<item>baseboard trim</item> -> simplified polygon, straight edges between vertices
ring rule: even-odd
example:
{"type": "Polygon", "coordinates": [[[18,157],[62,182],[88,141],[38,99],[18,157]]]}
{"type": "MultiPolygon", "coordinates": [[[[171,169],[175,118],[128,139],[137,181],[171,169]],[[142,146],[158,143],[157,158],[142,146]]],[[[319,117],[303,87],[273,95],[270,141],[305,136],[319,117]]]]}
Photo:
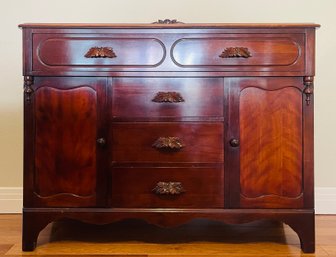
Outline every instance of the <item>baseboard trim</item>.
{"type": "MultiPolygon", "coordinates": [[[[23,204],[23,196],[22,187],[0,187],[0,213],[21,213],[23,204]]],[[[336,187],[316,187],[315,190],[315,206],[316,214],[336,214],[336,187]]]]}
{"type": "Polygon", "coordinates": [[[315,209],[317,214],[336,214],[336,187],[319,187],[315,188],[315,209]]]}
{"type": "Polygon", "coordinates": [[[21,187],[0,187],[0,213],[20,213],[22,212],[23,200],[23,188],[21,187]]]}

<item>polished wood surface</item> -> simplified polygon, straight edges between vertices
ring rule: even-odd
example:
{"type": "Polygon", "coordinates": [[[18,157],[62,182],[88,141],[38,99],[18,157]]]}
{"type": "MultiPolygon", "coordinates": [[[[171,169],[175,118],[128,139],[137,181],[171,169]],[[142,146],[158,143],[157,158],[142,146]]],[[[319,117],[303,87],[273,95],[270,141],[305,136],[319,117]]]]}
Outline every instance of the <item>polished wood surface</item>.
{"type": "Polygon", "coordinates": [[[240,179],[241,201],[240,203],[242,207],[264,207],[268,208],[291,207],[299,208],[303,206],[303,201],[302,196],[303,190],[302,186],[303,182],[302,173],[302,93],[297,89],[293,87],[288,87],[271,91],[256,87],[259,81],[255,81],[253,87],[244,88],[240,93],[240,179]]]}
{"type": "Polygon", "coordinates": [[[95,202],[96,174],[96,137],[97,109],[97,96],[95,90],[86,86],[81,86],[76,88],[64,89],[59,89],[46,85],[37,89],[35,93],[35,129],[37,136],[35,146],[35,162],[36,194],[42,198],[51,198],[56,195],[65,194],[75,195],[80,198],[90,198],[95,202]]]}
{"type": "Polygon", "coordinates": [[[90,25],[80,24],[23,24],[24,126],[24,194],[22,250],[34,251],[39,232],[51,222],[65,218],[96,224],[107,224],[125,219],[141,219],[156,226],[175,227],[199,218],[232,224],[251,222],[262,219],[270,219],[288,224],[297,234],[303,252],[315,252],[313,134],[315,29],[317,24],[185,24],[172,20],[164,20],[154,24],[141,25],[121,24],[90,25]]]}
{"type": "Polygon", "coordinates": [[[161,122],[139,123],[114,123],[111,133],[113,140],[113,155],[111,159],[114,163],[126,162],[157,163],[191,162],[202,163],[223,162],[224,158],[223,141],[223,127],[222,123],[194,123],[161,122]],[[178,137],[184,146],[180,149],[157,149],[153,144],[161,137],[178,137]]]}
{"type": "MultiPolygon", "coordinates": [[[[25,189],[28,195],[33,195],[28,201],[32,201],[29,205],[40,206],[65,206],[69,207],[92,206],[97,206],[101,192],[103,185],[97,186],[100,176],[98,158],[100,162],[99,150],[96,142],[102,122],[99,112],[104,108],[101,97],[104,92],[104,80],[100,81],[95,79],[87,78],[37,78],[34,83],[34,100],[28,105],[32,110],[34,117],[32,126],[34,130],[33,138],[35,142],[29,146],[29,154],[34,154],[34,159],[27,159],[34,164],[33,179],[25,189]]],[[[32,174],[27,174],[26,179],[32,174]]]]}
{"type": "MultiPolygon", "coordinates": [[[[229,102],[230,115],[227,130],[227,140],[238,139],[240,143],[239,147],[230,147],[226,148],[225,156],[231,160],[231,164],[226,167],[226,180],[229,184],[230,189],[230,206],[238,208],[242,206],[247,207],[257,207],[274,208],[285,206],[291,208],[304,207],[306,194],[310,194],[312,179],[309,172],[302,174],[302,168],[305,162],[303,152],[309,154],[312,149],[310,144],[305,144],[303,135],[308,132],[303,130],[303,124],[308,121],[312,122],[312,116],[301,114],[305,111],[311,111],[313,107],[305,103],[302,93],[304,86],[301,78],[293,78],[275,77],[273,78],[225,78],[230,93],[229,102]],[[294,185],[298,186],[291,195],[286,195],[294,185]],[[278,170],[278,175],[268,177],[263,174],[272,174],[278,170]],[[252,100],[246,96],[251,93],[256,94],[252,100]],[[263,183],[265,192],[258,191],[263,183]],[[285,181],[290,176],[294,178],[290,181],[285,181]],[[263,107],[263,103],[268,103],[267,107],[263,107]],[[284,91],[284,99],[280,93],[284,91]],[[246,196],[242,190],[246,190],[245,194],[251,194],[246,196]],[[248,181],[255,181],[249,185],[248,181]],[[282,173],[285,169],[290,171],[282,173]],[[236,127],[240,128],[238,133],[236,127]],[[280,124],[288,124],[283,126],[280,124]]],[[[310,208],[311,204],[305,207],[310,208]]]]}
{"type": "Polygon", "coordinates": [[[21,252],[21,215],[4,215],[0,216],[0,256],[106,256],[143,256],[147,257],[184,256],[188,257],[235,256],[264,256],[292,257],[303,256],[335,256],[336,244],[334,239],[336,224],[336,215],[324,216],[320,215],[316,216],[316,254],[305,254],[301,252],[299,239],[290,227],[274,221],[261,221],[240,225],[227,225],[218,222],[202,220],[197,220],[179,227],[168,230],[154,226],[138,220],[129,220],[103,226],[91,225],[74,221],[61,221],[49,225],[42,231],[38,240],[38,246],[34,252],[27,253],[21,252]]]}
{"type": "Polygon", "coordinates": [[[175,120],[198,120],[213,119],[223,117],[223,96],[224,92],[223,85],[223,79],[219,78],[113,78],[112,85],[112,94],[113,98],[111,111],[114,120],[143,120],[154,119],[158,120],[175,118],[175,120]],[[184,100],[176,103],[160,103],[152,101],[158,92],[177,92],[184,100]]]}
{"type": "Polygon", "coordinates": [[[129,208],[136,207],[141,208],[145,207],[156,208],[170,208],[174,207],[181,208],[219,208],[224,206],[224,199],[223,180],[224,174],[223,169],[219,164],[219,167],[214,167],[182,168],[178,167],[160,168],[117,168],[113,170],[111,177],[112,181],[111,186],[111,203],[112,207],[118,207],[129,208]],[[171,195],[158,195],[153,190],[158,182],[180,182],[184,190],[181,194],[171,195]]]}
{"type": "Polygon", "coordinates": [[[121,23],[119,24],[111,23],[112,24],[104,23],[45,23],[27,23],[23,24],[20,24],[19,27],[24,28],[144,28],[142,27],[151,28],[213,28],[261,28],[265,29],[270,28],[317,28],[321,26],[319,24],[311,23],[184,23],[168,24],[138,23],[121,23]]]}
{"type": "Polygon", "coordinates": [[[305,42],[304,33],[290,34],[286,33],[276,34],[269,33],[265,34],[257,33],[253,34],[247,33],[218,33],[214,35],[210,33],[205,34],[199,33],[196,37],[193,31],[181,35],[172,30],[169,35],[158,33],[127,33],[127,31],[115,31],[109,34],[85,33],[86,36],[79,37],[78,34],[66,33],[46,33],[41,29],[41,33],[35,32],[32,38],[32,54],[37,57],[32,59],[32,70],[38,72],[53,72],[57,74],[64,72],[89,71],[148,71],[152,70],[159,71],[178,71],[182,70],[237,71],[236,67],[240,66],[239,71],[270,72],[303,72],[305,61],[305,42]],[[229,47],[240,47],[247,48],[250,54],[250,58],[221,58],[222,51],[229,47]],[[88,50],[99,47],[110,47],[115,54],[115,58],[86,58],[88,50]],[[170,50],[166,48],[172,43],[170,50]]]}
{"type": "Polygon", "coordinates": [[[217,25],[207,27],[175,24],[156,24],[144,26],[138,25],[123,27],[104,25],[100,27],[79,25],[74,27],[70,24],[69,26],[61,25],[36,27],[27,25],[24,29],[31,52],[24,55],[25,71],[26,75],[42,76],[46,74],[58,76],[84,76],[83,72],[92,76],[130,76],[127,72],[132,71],[132,75],[143,77],[145,71],[147,76],[158,76],[157,72],[164,72],[167,76],[170,71],[176,76],[207,76],[208,72],[217,76],[295,76],[314,75],[311,63],[314,57],[310,53],[306,53],[306,49],[313,50],[314,42],[308,34],[314,33],[316,25],[312,24],[292,26],[266,24],[257,26],[243,26],[217,25]],[[224,59],[219,57],[226,47],[242,47],[250,49],[251,57],[244,60],[237,58],[228,58],[224,59]],[[87,51],[94,47],[111,47],[116,54],[116,58],[85,58],[87,51]],[[180,71],[189,72],[198,72],[193,74],[181,74],[180,71]],[[213,72],[225,72],[217,75],[213,72]],[[161,27],[166,28],[163,34],[161,27]],[[310,66],[310,73],[306,72],[310,66]]]}
{"type": "Polygon", "coordinates": [[[163,60],[165,56],[165,49],[160,41],[154,38],[142,38],[141,34],[126,34],[119,37],[114,35],[110,37],[102,36],[94,34],[78,37],[78,35],[60,34],[36,34],[33,38],[33,54],[39,58],[34,58],[33,65],[35,69],[40,70],[57,69],[68,65],[67,69],[72,70],[78,69],[81,70],[93,67],[101,68],[105,66],[128,66],[132,67],[137,66],[143,66],[154,67],[160,64],[163,60]],[[93,47],[111,47],[115,54],[115,58],[90,58],[86,57],[87,52],[93,47]]]}
{"type": "Polygon", "coordinates": [[[183,68],[190,67],[221,67],[221,70],[235,70],[237,65],[241,66],[239,70],[248,71],[292,70],[297,71],[303,70],[304,66],[304,35],[288,34],[280,36],[276,34],[221,34],[216,34],[214,37],[209,35],[196,37],[187,36],[175,42],[171,51],[173,60],[177,65],[183,68]],[[247,58],[242,58],[237,56],[229,58],[221,58],[221,53],[229,47],[239,47],[248,49],[250,56],[247,58]]]}

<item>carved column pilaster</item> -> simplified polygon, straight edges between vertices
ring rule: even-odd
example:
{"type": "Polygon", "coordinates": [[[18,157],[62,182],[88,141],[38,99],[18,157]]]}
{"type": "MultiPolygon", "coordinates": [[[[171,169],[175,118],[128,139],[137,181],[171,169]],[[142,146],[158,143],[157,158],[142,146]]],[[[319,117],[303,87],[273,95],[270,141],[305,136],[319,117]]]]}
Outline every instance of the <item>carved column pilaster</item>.
{"type": "Polygon", "coordinates": [[[33,77],[31,76],[25,76],[24,79],[24,88],[25,102],[26,100],[29,104],[31,101],[31,96],[34,92],[34,91],[32,87],[33,83],[33,77]]]}
{"type": "Polygon", "coordinates": [[[305,78],[304,76],[304,83],[305,87],[303,91],[303,92],[306,96],[306,104],[309,105],[310,105],[311,99],[311,95],[313,94],[314,82],[314,77],[310,76],[306,76],[305,78]]]}

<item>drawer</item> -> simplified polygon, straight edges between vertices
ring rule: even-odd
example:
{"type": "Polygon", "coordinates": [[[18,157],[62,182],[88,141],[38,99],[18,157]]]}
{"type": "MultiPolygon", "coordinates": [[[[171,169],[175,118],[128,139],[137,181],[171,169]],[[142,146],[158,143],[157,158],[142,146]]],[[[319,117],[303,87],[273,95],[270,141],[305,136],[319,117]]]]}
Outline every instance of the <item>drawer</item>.
{"type": "Polygon", "coordinates": [[[212,37],[187,37],[177,40],[172,48],[171,53],[173,60],[178,66],[188,68],[206,67],[211,68],[217,68],[221,70],[236,71],[246,70],[247,71],[304,71],[304,34],[228,34],[226,35],[216,35],[212,37]]]}
{"type": "Polygon", "coordinates": [[[113,81],[112,91],[113,90],[112,113],[113,119],[124,118],[156,118],[179,117],[189,118],[206,117],[223,117],[223,78],[129,78],[115,78],[113,81]]]}
{"type": "Polygon", "coordinates": [[[175,207],[202,208],[220,208],[224,206],[224,176],[222,166],[217,167],[187,168],[178,168],[174,167],[168,168],[114,168],[112,171],[111,203],[112,207],[117,207],[130,208],[134,207],[145,208],[175,207]]]}
{"type": "Polygon", "coordinates": [[[224,157],[223,144],[223,123],[168,123],[162,122],[160,123],[114,123],[111,130],[113,149],[112,148],[113,162],[117,163],[124,162],[143,162],[162,163],[187,162],[210,163],[223,162],[224,157]]]}
{"type": "Polygon", "coordinates": [[[134,34],[130,35],[126,34],[121,35],[97,34],[85,34],[81,35],[75,34],[33,34],[33,70],[38,71],[52,69],[61,69],[66,66],[66,70],[74,71],[79,70],[92,71],[96,70],[101,71],[106,71],[118,68],[134,68],[145,67],[149,68],[158,66],[164,60],[166,53],[165,48],[159,39],[144,37],[134,34]]]}

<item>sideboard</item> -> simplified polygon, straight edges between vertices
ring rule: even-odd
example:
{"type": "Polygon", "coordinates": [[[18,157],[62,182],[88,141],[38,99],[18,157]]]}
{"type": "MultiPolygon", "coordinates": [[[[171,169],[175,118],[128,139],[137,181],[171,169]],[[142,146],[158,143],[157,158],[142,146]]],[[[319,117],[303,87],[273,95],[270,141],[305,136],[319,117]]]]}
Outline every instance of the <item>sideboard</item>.
{"type": "Polygon", "coordinates": [[[303,252],[314,252],[315,243],[314,222],[313,127],[313,89],[315,69],[315,31],[318,24],[186,24],[173,20],[161,20],[152,24],[22,24],[23,36],[24,116],[24,172],[23,251],[34,251],[39,232],[50,222],[66,218],[103,225],[122,219],[136,218],[161,226],[176,226],[197,218],[205,218],[233,224],[249,222],[260,219],[271,219],[286,223],[298,234],[303,252]]]}

